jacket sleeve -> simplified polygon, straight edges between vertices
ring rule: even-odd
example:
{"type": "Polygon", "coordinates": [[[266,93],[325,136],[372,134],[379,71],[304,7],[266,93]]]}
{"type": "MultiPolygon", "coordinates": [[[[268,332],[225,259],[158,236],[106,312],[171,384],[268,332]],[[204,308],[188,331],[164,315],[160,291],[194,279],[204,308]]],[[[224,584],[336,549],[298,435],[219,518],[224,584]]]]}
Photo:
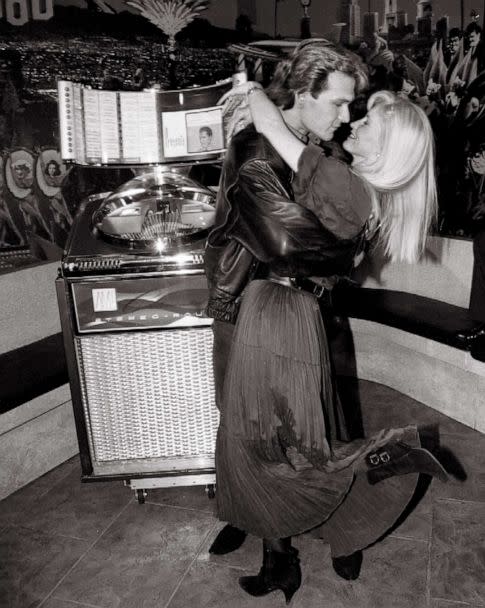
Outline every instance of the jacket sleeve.
{"type": "Polygon", "coordinates": [[[310,252],[315,257],[338,245],[339,239],[323,226],[313,212],[293,201],[266,160],[250,160],[240,169],[237,182],[228,195],[235,211],[233,224],[229,228],[231,237],[237,240],[244,246],[260,261],[267,263],[280,259],[310,252]]]}
{"type": "Polygon", "coordinates": [[[323,225],[335,235],[345,239],[352,238],[361,231],[371,211],[371,200],[370,195],[362,179],[353,172],[348,164],[342,160],[327,155],[320,147],[310,143],[306,147],[299,160],[298,171],[293,180],[294,195],[296,202],[313,211],[323,225]]]}

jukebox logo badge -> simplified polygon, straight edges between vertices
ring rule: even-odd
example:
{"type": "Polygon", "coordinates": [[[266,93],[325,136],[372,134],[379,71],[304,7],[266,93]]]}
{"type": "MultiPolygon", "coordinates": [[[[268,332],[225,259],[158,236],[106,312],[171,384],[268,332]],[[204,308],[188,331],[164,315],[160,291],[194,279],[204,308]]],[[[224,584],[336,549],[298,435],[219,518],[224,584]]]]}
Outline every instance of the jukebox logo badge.
{"type": "Polygon", "coordinates": [[[118,310],[116,294],[116,288],[96,288],[92,290],[92,294],[93,308],[94,312],[101,312],[116,311],[118,310]]]}

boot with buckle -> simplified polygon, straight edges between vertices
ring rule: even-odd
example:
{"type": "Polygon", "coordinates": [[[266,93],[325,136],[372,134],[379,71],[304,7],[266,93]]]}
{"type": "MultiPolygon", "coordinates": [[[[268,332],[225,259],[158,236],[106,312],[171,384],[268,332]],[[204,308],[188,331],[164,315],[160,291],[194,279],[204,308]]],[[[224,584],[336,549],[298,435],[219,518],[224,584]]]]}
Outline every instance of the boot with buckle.
{"type": "Polygon", "coordinates": [[[242,589],[249,594],[255,597],[260,597],[277,590],[283,591],[287,605],[290,602],[294,594],[301,585],[301,572],[298,555],[298,551],[289,542],[283,551],[278,551],[273,548],[271,541],[263,541],[263,561],[262,566],[258,574],[254,576],[247,576],[239,578],[239,583],[242,589]]]}
{"type": "Polygon", "coordinates": [[[208,551],[212,554],[219,555],[223,555],[235,551],[241,547],[245,540],[247,535],[244,531],[234,526],[227,524],[219,533],[210,547],[208,551]]]}
{"type": "Polygon", "coordinates": [[[369,483],[373,485],[390,477],[414,473],[424,474],[439,478],[443,482],[449,481],[447,472],[432,452],[438,453],[438,441],[435,428],[430,427],[423,427],[417,430],[420,436],[422,446],[430,447],[412,447],[402,441],[397,441],[367,455],[366,462],[368,468],[367,475],[369,483]]]}

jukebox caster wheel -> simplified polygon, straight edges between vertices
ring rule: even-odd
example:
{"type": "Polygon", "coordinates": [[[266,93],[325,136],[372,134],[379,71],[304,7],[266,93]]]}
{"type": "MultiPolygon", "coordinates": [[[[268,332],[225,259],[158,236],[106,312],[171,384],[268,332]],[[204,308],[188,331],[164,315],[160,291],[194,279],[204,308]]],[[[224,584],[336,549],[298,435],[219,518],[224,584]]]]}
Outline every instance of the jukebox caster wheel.
{"type": "Polygon", "coordinates": [[[145,499],[147,495],[146,491],[143,489],[137,489],[136,492],[136,496],[139,504],[143,504],[145,503],[145,499]]]}
{"type": "Polygon", "coordinates": [[[215,497],[215,484],[207,484],[205,490],[209,499],[214,499],[215,497]]]}

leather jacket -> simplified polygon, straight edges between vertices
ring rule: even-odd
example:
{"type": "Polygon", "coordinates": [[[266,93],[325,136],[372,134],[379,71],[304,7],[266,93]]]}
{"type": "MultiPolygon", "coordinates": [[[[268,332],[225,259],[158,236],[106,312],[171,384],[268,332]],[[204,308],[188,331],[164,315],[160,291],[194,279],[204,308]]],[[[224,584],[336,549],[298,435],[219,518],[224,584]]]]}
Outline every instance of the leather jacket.
{"type": "Polygon", "coordinates": [[[264,136],[260,135],[250,126],[240,132],[233,138],[225,159],[218,193],[214,226],[209,235],[205,255],[205,264],[209,290],[209,299],[206,311],[209,316],[219,320],[235,322],[242,294],[249,281],[254,278],[265,277],[270,273],[282,276],[314,276],[323,277],[348,274],[352,267],[354,256],[362,240],[361,234],[351,239],[340,239],[324,228],[313,213],[293,200],[293,192],[291,184],[293,173],[264,136]]]}

